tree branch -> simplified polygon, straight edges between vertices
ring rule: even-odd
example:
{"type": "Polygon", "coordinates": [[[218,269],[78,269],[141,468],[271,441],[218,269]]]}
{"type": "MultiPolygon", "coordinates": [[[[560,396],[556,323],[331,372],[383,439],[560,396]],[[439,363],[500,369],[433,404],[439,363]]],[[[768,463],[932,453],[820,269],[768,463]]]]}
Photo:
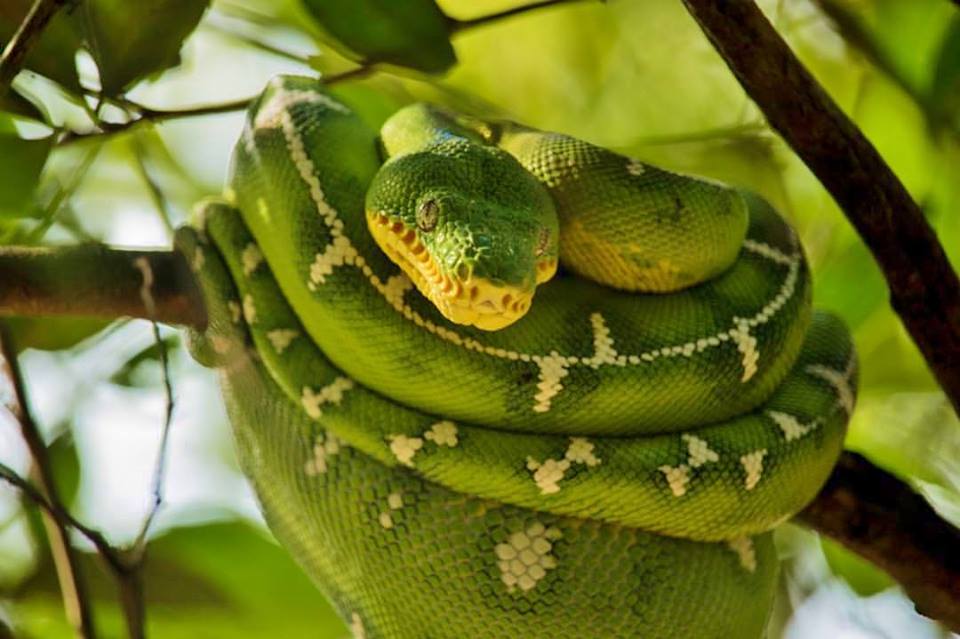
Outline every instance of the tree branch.
{"type": "Polygon", "coordinates": [[[912,337],[956,411],[960,414],[960,282],[934,232],[915,202],[876,150],[802,65],[753,2],[746,0],[684,0],[685,5],[773,128],[777,130],[833,196],[873,254],[888,282],[892,305],[912,337]]]}
{"type": "MultiPolygon", "coordinates": [[[[42,517],[62,595],[66,617],[78,637],[90,639],[95,635],[94,623],[87,592],[80,569],[78,557],[70,542],[68,529],[62,520],[45,511],[42,517]]],[[[10,411],[19,424],[23,438],[30,453],[33,471],[38,487],[37,492],[48,503],[62,509],[62,504],[53,477],[46,446],[29,410],[22,376],[9,333],[0,324],[0,352],[3,358],[2,366],[13,390],[13,397],[8,406],[10,411]]]]}
{"type": "Polygon", "coordinates": [[[939,517],[926,501],[906,484],[875,466],[862,456],[846,452],[814,502],[798,515],[799,520],[821,533],[830,537],[887,572],[902,586],[921,614],[940,621],[957,633],[960,629],[960,531],[939,517]]]}
{"type": "Polygon", "coordinates": [[[25,58],[30,49],[42,33],[47,24],[60,9],[67,4],[68,0],[36,0],[20,25],[7,44],[0,56],[0,97],[7,93],[12,82],[23,66],[25,58]]]}
{"type": "Polygon", "coordinates": [[[72,247],[48,248],[0,247],[0,316],[19,315],[27,316],[60,315],[108,318],[129,317],[149,319],[171,324],[203,327],[206,322],[205,310],[194,279],[182,255],[172,251],[135,251],[112,249],[102,245],[91,244],[72,247]],[[141,258],[145,260],[154,281],[147,291],[143,291],[144,272],[136,265],[141,258]],[[152,302],[154,313],[146,306],[152,302]]]}

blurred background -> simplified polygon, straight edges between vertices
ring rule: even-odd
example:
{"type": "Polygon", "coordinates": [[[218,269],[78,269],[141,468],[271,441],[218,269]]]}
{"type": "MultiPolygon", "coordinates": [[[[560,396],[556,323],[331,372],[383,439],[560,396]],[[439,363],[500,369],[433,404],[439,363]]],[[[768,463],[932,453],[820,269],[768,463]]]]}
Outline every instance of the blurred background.
{"type": "MultiPolygon", "coordinates": [[[[452,38],[458,63],[440,77],[391,67],[339,86],[380,118],[411,100],[426,99],[568,133],[674,170],[716,178],[761,192],[799,228],[815,277],[815,303],[841,314],[854,331],[862,367],[861,395],[847,445],[914,485],[944,517],[960,525],[960,424],[888,305],[885,284],[872,259],[822,187],[772,132],[677,0],[611,0],[559,4],[460,31],[452,38]]],[[[275,73],[336,74],[356,65],[337,51],[299,0],[217,0],[199,17],[205,2],[167,1],[171,13],[137,16],[137,3],[99,1],[117,21],[103,48],[78,49],[69,22],[91,16],[61,14],[38,46],[36,74],[21,74],[14,86],[31,101],[9,98],[0,107],[0,244],[61,244],[94,239],[126,247],[170,247],[173,228],[184,222],[197,198],[220,191],[243,117],[239,110],[197,116],[189,111],[199,105],[226,105],[255,95],[275,73]],[[157,117],[137,107],[188,112],[157,117]],[[129,113],[144,113],[147,121],[128,126],[129,113]],[[114,96],[95,110],[101,92],[114,96]],[[151,45],[162,33],[169,47],[151,45]]],[[[158,357],[161,346],[170,356],[175,403],[162,508],[155,523],[145,576],[150,634],[157,637],[346,637],[346,628],[268,534],[248,485],[236,466],[229,430],[213,374],[190,360],[176,331],[162,326],[159,347],[148,323],[33,319],[14,322],[33,410],[50,444],[58,483],[75,514],[117,544],[132,542],[150,505],[152,475],[166,406],[158,357]]],[[[932,221],[956,268],[960,260],[960,11],[949,0],[771,0],[759,4],[812,72],[878,148],[932,221]]],[[[783,564],[780,594],[769,632],[772,638],[933,638],[951,635],[921,616],[885,574],[812,532],[787,524],[777,533],[783,564]]],[[[0,619],[25,638],[71,637],[36,513],[24,509],[17,493],[0,483],[0,619]]],[[[123,635],[112,580],[91,556],[87,570],[103,636],[123,635]]],[[[462,21],[511,9],[519,0],[439,0],[444,12],[462,21]]],[[[11,416],[0,410],[0,461],[26,473],[27,455],[11,416]]],[[[4,0],[0,9],[0,41],[7,39],[30,2],[4,0]]]]}

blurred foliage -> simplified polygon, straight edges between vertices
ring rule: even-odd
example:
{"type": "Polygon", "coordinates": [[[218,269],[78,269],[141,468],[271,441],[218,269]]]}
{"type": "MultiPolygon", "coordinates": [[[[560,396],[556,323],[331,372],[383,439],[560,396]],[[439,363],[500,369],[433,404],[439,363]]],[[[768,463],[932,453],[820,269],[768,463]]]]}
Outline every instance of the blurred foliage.
{"type": "MultiPolygon", "coordinates": [[[[25,61],[29,69],[0,102],[0,243],[59,243],[94,239],[129,245],[168,246],[172,228],[184,221],[196,199],[219,190],[240,122],[239,114],[175,118],[127,126],[143,104],[168,111],[253,96],[275,72],[334,74],[378,61],[378,73],[338,85],[374,124],[405,103],[422,98],[480,114],[506,116],[584,138],[677,171],[706,175],[758,191],[777,205],[799,229],[816,277],[815,303],[841,314],[854,330],[862,368],[861,397],[847,444],[911,482],[947,517],[960,522],[960,424],[889,307],[885,282],[869,254],[822,187],[770,129],[679,3],[674,0],[622,0],[566,2],[466,28],[473,20],[516,8],[521,0],[214,0],[81,1],[55,18],[25,61]]],[[[950,0],[767,0],[759,3],[805,64],[872,141],[923,207],[955,265],[960,263],[960,12],[950,0]]],[[[254,517],[251,498],[225,495],[235,470],[221,436],[215,441],[174,449],[168,482],[174,507],[160,512],[161,528],[171,529],[151,542],[146,576],[152,635],[162,637],[343,636],[346,630],[285,555],[246,523],[209,523],[227,516],[254,517]]],[[[17,343],[55,353],[27,352],[24,358],[52,451],[58,483],[83,514],[100,513],[91,523],[124,540],[103,517],[113,503],[147,503],[145,480],[130,481],[122,459],[103,462],[99,450],[121,450],[139,469],[150,466],[157,432],[139,432],[130,414],[159,423],[162,401],[156,362],[161,347],[184,360],[175,335],[153,345],[146,326],[135,340],[125,327],[108,336],[104,323],[44,318],[17,321],[17,343]]],[[[840,636],[839,628],[857,627],[859,637],[885,636],[870,620],[891,583],[886,576],[841,548],[804,533],[781,535],[786,576],[770,636],[840,636]],[[835,585],[842,578],[862,599],[835,585]],[[825,614],[821,595],[835,608],[825,614]]],[[[68,636],[47,556],[10,490],[0,489],[0,598],[0,619],[30,637],[68,636]]],[[[176,369],[178,432],[212,433],[210,392],[191,398],[192,387],[211,375],[183,361],[176,369]]],[[[91,560],[98,620],[110,637],[121,631],[111,582],[91,560]]],[[[30,5],[30,0],[0,1],[0,43],[10,36],[30,5]]],[[[900,615],[897,636],[940,636],[917,617],[900,615]]],[[[24,461],[0,414],[0,461],[24,461]]],[[[132,511],[119,529],[136,528],[141,513],[132,511]]]]}
{"type": "MultiPolygon", "coordinates": [[[[150,636],[174,639],[178,638],[229,639],[246,636],[313,637],[320,639],[341,639],[345,632],[331,607],[286,554],[260,531],[238,522],[175,529],[152,541],[143,577],[149,614],[147,631],[150,636]]],[[[14,612],[18,630],[25,639],[67,639],[74,636],[62,615],[56,576],[51,565],[44,562],[16,594],[22,601],[14,612]]],[[[100,632],[106,637],[118,637],[124,634],[123,620],[117,607],[112,579],[93,555],[84,555],[82,565],[88,580],[100,632]]]]}

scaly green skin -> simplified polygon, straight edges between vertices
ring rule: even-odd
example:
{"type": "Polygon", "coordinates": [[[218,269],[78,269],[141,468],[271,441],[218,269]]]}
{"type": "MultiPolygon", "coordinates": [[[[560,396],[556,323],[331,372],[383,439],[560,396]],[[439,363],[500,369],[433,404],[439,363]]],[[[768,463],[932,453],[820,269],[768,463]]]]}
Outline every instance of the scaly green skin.
{"type": "Polygon", "coordinates": [[[665,296],[635,296],[565,276],[542,286],[528,315],[509,328],[489,334],[446,323],[374,245],[364,220],[364,193],[379,167],[375,137],[342,102],[305,78],[279,78],[251,109],[249,126],[237,147],[228,202],[206,203],[198,231],[182,230],[178,240],[204,285],[211,323],[192,343],[198,360],[220,369],[243,464],[256,487],[271,526],[337,606],[358,637],[760,637],[774,592],[776,558],[768,531],[813,498],[838,456],[855,393],[855,357],[849,335],[836,318],[809,311],[809,281],[792,232],[764,202],[749,196],[750,223],[741,256],[730,270],[708,284],[665,296]],[[484,423],[484,414],[516,417],[484,423]],[[475,380],[483,392],[457,384],[475,380]],[[659,342],[662,355],[645,358],[659,342]],[[646,400],[665,405],[635,409],[646,400]]]}

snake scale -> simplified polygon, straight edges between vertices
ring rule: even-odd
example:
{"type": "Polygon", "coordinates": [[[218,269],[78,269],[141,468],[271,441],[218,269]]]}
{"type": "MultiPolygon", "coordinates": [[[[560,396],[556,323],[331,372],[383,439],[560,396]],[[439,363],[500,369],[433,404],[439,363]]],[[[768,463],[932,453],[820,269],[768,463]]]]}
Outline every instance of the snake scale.
{"type": "Polygon", "coordinates": [[[203,285],[210,323],[190,340],[197,360],[218,368],[244,471],[253,481],[269,525],[342,614],[356,637],[625,637],[746,638],[762,636],[775,589],[777,562],[770,531],[813,499],[839,455],[856,392],[856,360],[850,336],[838,318],[812,310],[808,268],[794,232],[764,200],[712,182],[669,173],[569,137],[502,122],[480,121],[425,105],[405,107],[378,129],[345,100],[313,79],[285,76],[274,79],[250,108],[224,197],[202,203],[194,226],[180,230],[177,241],[203,285]]]}

